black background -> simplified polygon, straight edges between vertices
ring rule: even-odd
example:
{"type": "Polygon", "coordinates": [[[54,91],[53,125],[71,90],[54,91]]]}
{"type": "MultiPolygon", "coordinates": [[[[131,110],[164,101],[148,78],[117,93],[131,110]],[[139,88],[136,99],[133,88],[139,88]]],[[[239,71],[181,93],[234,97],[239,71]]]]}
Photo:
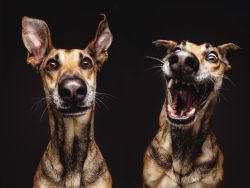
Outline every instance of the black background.
{"type": "Polygon", "coordinates": [[[247,4],[239,1],[169,1],[135,2],[119,1],[111,2],[83,0],[79,1],[19,1],[3,0],[1,4],[1,63],[1,89],[2,97],[0,102],[4,104],[1,114],[3,120],[0,126],[1,142],[0,154],[1,158],[1,187],[31,187],[34,173],[49,140],[49,129],[47,111],[42,117],[45,107],[44,102],[35,103],[44,96],[40,78],[32,68],[26,64],[26,52],[21,37],[21,19],[23,15],[42,19],[46,21],[51,31],[53,45],[58,48],[84,48],[94,35],[101,17],[97,14],[106,13],[114,39],[109,52],[110,58],[104,65],[98,76],[98,91],[108,93],[117,98],[102,97],[103,102],[108,106],[108,111],[102,103],[97,106],[95,120],[95,132],[96,140],[109,166],[112,175],[115,188],[135,188],[140,187],[144,151],[158,129],[158,118],[164,98],[164,83],[159,69],[148,69],[159,64],[143,57],[147,55],[161,57],[162,51],[155,48],[151,42],[157,39],[188,40],[198,43],[209,42],[215,45],[230,42],[234,42],[240,46],[242,50],[228,54],[233,69],[226,73],[234,83],[225,80],[221,93],[220,100],[213,117],[212,126],[221,147],[225,155],[225,179],[223,187],[247,187],[249,172],[249,93],[249,74],[250,62],[248,62],[250,37],[248,8],[247,4]]]}

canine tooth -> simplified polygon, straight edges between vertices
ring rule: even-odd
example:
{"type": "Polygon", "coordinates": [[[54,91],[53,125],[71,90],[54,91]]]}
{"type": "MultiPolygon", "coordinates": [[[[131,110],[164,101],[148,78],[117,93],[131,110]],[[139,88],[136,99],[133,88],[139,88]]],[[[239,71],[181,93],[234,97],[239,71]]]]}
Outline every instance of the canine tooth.
{"type": "Polygon", "coordinates": [[[189,86],[192,84],[188,83],[186,84],[189,86]]]}
{"type": "Polygon", "coordinates": [[[193,115],[195,112],[195,108],[191,108],[193,109],[186,114],[190,115],[193,115]]]}
{"type": "Polygon", "coordinates": [[[169,104],[167,107],[169,112],[173,111],[172,110],[171,106],[169,104]]]}
{"type": "Polygon", "coordinates": [[[179,83],[178,82],[177,78],[175,81],[175,84],[179,83]]]}
{"type": "Polygon", "coordinates": [[[182,84],[186,84],[186,82],[184,81],[182,81],[182,84]]]}
{"type": "Polygon", "coordinates": [[[172,88],[171,87],[173,83],[173,79],[170,79],[169,83],[168,84],[168,88],[172,88]]]}

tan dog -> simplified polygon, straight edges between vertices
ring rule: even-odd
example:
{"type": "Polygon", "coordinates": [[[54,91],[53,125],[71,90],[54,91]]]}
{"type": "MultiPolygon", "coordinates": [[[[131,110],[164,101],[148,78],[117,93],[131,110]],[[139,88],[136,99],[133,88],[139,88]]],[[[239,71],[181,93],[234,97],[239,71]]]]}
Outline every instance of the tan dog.
{"type": "Polygon", "coordinates": [[[28,55],[27,62],[33,66],[39,73],[42,79],[48,108],[49,118],[51,133],[51,139],[39,165],[34,178],[34,188],[54,188],[71,187],[78,188],[82,187],[91,188],[108,188],[112,187],[112,180],[106,163],[94,139],[94,131],[93,127],[94,119],[95,96],[97,72],[108,57],[107,51],[112,41],[112,35],[109,29],[105,14],[103,19],[100,23],[94,39],[84,50],[78,49],[73,49],[69,50],[63,49],[57,49],[52,46],[49,29],[45,22],[41,20],[25,17],[22,19],[22,31],[23,41],[28,51],[28,55]]]}
{"type": "Polygon", "coordinates": [[[185,41],[179,44],[173,41],[162,40],[158,40],[153,43],[157,46],[163,46],[168,49],[167,54],[162,61],[163,64],[162,69],[166,79],[166,98],[160,116],[160,129],[146,151],[144,159],[143,180],[145,188],[161,188],[182,187],[189,188],[218,187],[223,179],[223,163],[224,157],[219,147],[216,142],[216,139],[209,127],[209,122],[217,100],[217,95],[222,84],[224,73],[230,66],[226,58],[228,50],[235,50],[239,47],[231,43],[222,45],[215,47],[207,43],[200,45],[185,41]]]}

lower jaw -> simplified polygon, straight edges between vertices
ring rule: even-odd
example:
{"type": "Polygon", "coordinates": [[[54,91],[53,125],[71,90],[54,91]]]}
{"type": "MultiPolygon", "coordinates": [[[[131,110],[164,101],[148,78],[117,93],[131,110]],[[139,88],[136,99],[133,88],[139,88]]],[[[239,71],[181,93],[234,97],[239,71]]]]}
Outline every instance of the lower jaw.
{"type": "Polygon", "coordinates": [[[74,111],[76,110],[57,110],[63,115],[61,116],[68,117],[77,117],[85,115],[91,107],[90,105],[89,107],[85,107],[80,110],[74,111]]]}
{"type": "Polygon", "coordinates": [[[194,124],[197,118],[196,119],[196,115],[190,116],[192,117],[184,118],[172,118],[167,111],[167,119],[170,124],[177,127],[185,127],[190,126],[194,124]]]}

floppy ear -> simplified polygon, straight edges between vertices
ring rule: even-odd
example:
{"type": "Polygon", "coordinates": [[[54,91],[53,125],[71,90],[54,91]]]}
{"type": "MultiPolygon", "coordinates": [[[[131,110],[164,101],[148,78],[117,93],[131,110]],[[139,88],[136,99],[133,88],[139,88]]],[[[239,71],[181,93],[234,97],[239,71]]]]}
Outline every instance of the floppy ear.
{"type": "Polygon", "coordinates": [[[228,52],[233,50],[237,50],[241,48],[233,43],[225,43],[227,44],[223,44],[216,47],[218,48],[220,55],[221,53],[222,59],[223,57],[223,62],[224,62],[226,66],[226,70],[230,69],[231,67],[231,66],[228,61],[226,57],[228,52]]]}
{"type": "Polygon", "coordinates": [[[177,45],[178,44],[174,41],[170,40],[157,40],[153,42],[154,45],[158,47],[162,46],[163,47],[167,48],[169,52],[170,51],[173,50],[177,45]]]}
{"type": "Polygon", "coordinates": [[[49,29],[46,23],[42,20],[27,17],[23,17],[22,22],[22,36],[24,44],[28,51],[27,63],[33,65],[31,66],[36,67],[41,63],[45,56],[47,51],[52,47],[49,29]]]}
{"type": "Polygon", "coordinates": [[[95,36],[93,40],[88,44],[87,48],[92,56],[96,59],[96,61],[100,67],[102,64],[102,63],[108,59],[108,54],[107,52],[112,42],[113,37],[109,28],[107,20],[105,15],[104,14],[100,14],[103,16],[103,20],[100,22],[95,36]]]}

